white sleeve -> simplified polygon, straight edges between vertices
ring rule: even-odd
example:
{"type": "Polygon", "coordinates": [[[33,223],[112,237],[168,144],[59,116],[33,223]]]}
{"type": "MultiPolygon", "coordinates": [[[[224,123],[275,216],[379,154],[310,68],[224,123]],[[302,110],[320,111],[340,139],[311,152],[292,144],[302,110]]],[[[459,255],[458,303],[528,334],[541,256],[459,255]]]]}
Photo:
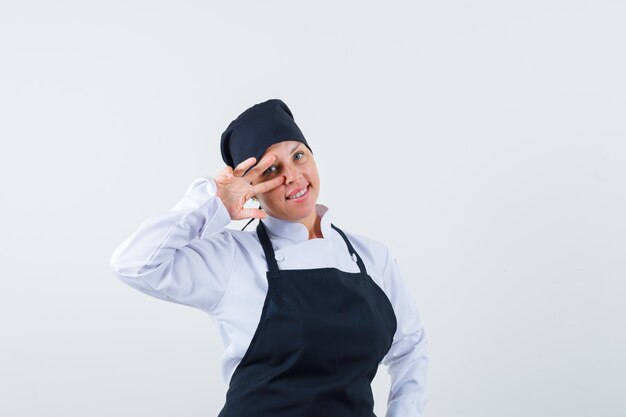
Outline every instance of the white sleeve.
{"type": "Polygon", "coordinates": [[[397,321],[397,329],[390,349],[382,361],[391,377],[391,381],[387,407],[386,417],[419,417],[423,416],[425,406],[429,398],[426,388],[428,365],[427,340],[423,324],[414,299],[402,278],[396,258],[387,250],[387,260],[383,269],[383,276],[386,292],[389,297],[395,312],[397,321]]]}
{"type": "Polygon", "coordinates": [[[226,289],[232,270],[236,244],[226,227],[231,221],[228,211],[216,194],[216,183],[212,177],[202,177],[195,180],[188,188],[184,196],[170,211],[149,217],[143,221],[137,230],[120,244],[114,251],[110,261],[110,266],[117,277],[127,284],[149,295],[165,300],[194,307],[209,312],[218,304],[226,289]]]}

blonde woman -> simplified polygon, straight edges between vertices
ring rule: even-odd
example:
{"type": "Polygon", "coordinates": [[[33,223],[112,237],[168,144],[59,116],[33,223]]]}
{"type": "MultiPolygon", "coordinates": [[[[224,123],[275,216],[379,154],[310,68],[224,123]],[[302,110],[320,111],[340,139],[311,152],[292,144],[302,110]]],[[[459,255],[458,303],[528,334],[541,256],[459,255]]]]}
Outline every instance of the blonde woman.
{"type": "Polygon", "coordinates": [[[220,417],[375,417],[371,383],[381,362],[392,377],[385,417],[420,417],[428,399],[425,388],[428,364],[426,335],[417,307],[404,282],[395,258],[384,244],[367,237],[343,231],[333,223],[329,207],[318,203],[320,180],[312,151],[285,103],[274,98],[251,107],[234,120],[221,136],[221,152],[226,166],[214,177],[206,176],[193,182],[180,202],[169,212],[149,218],[115,250],[110,264],[118,277],[129,285],[152,296],[201,309],[211,315],[217,325],[225,350],[221,363],[222,379],[229,386],[220,417]],[[255,231],[227,229],[232,220],[259,219],[255,231]],[[243,207],[252,198],[260,203],[259,209],[243,207]]]}

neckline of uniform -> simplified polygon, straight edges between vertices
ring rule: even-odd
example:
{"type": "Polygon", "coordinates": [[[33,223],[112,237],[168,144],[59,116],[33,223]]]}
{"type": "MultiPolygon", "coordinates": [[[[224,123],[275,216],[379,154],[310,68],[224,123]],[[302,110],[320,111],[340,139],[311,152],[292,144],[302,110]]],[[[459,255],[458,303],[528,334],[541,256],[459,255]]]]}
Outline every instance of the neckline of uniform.
{"type": "MultiPolygon", "coordinates": [[[[307,228],[302,222],[284,220],[279,218],[268,215],[263,221],[267,231],[271,237],[277,237],[289,240],[295,242],[301,242],[309,240],[309,233],[307,228]]],[[[331,228],[332,219],[331,212],[328,206],[323,204],[317,203],[315,208],[317,214],[320,218],[320,226],[323,238],[329,238],[332,234],[331,228]]]]}

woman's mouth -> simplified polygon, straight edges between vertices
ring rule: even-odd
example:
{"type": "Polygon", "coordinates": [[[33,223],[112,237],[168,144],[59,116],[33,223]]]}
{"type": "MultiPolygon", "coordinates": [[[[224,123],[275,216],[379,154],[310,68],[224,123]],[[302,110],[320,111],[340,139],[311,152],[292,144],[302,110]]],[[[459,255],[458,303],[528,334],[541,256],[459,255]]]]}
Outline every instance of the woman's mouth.
{"type": "Polygon", "coordinates": [[[307,198],[309,193],[309,185],[307,185],[304,189],[295,194],[291,197],[287,197],[286,200],[295,202],[300,201],[301,201],[307,198]]]}

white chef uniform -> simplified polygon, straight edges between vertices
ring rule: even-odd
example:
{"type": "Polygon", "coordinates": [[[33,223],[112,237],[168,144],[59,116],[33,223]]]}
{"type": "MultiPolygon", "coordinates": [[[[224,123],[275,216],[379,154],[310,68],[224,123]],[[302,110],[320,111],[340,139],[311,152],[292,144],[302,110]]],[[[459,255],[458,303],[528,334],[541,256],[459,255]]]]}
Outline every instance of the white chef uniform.
{"type": "MultiPolygon", "coordinates": [[[[216,324],[225,350],[221,363],[221,379],[227,384],[250,344],[259,321],[267,291],[267,265],[256,232],[228,229],[231,220],[227,210],[216,193],[216,183],[211,176],[196,179],[189,187],[183,198],[168,212],[148,217],[137,230],[116,248],[111,258],[111,268],[122,281],[146,294],[169,301],[194,307],[206,312],[216,324]]],[[[416,304],[404,282],[395,258],[382,242],[343,230],[363,261],[369,274],[385,293],[392,304],[397,321],[397,328],[391,348],[382,361],[391,377],[386,417],[421,417],[429,397],[426,388],[428,364],[427,339],[416,304]]],[[[345,241],[331,226],[331,212],[327,206],[317,203],[316,210],[321,219],[322,239],[308,239],[308,229],[301,223],[287,221],[270,216],[263,220],[273,244],[279,269],[307,269],[333,267],[348,272],[360,272],[356,261],[346,250],[345,241]]]]}

